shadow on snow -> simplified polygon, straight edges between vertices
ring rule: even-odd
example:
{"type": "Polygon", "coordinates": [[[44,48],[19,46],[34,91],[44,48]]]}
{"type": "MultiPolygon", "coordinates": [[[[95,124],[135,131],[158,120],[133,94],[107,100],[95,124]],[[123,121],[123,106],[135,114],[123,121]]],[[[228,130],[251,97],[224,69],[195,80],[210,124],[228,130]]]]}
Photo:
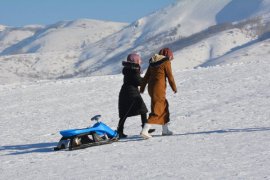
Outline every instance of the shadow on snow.
{"type": "MultiPolygon", "coordinates": [[[[179,134],[175,134],[172,136],[178,136],[193,135],[197,135],[204,134],[208,135],[212,134],[216,134],[233,133],[244,133],[257,132],[266,131],[270,131],[270,127],[258,127],[254,128],[250,128],[236,129],[228,129],[218,130],[206,131],[196,132],[192,132],[179,134]]],[[[156,136],[160,136],[162,135],[158,135],[156,136]]]]}
{"type": "MultiPolygon", "coordinates": [[[[32,153],[45,153],[54,152],[53,147],[54,147],[58,144],[55,142],[53,143],[40,143],[32,144],[18,145],[2,146],[0,147],[0,151],[15,151],[4,155],[16,155],[32,153]]],[[[234,133],[246,133],[257,132],[270,131],[270,127],[257,127],[256,128],[252,128],[232,129],[214,130],[210,131],[192,132],[191,132],[179,134],[175,134],[171,137],[176,136],[197,135],[204,134],[208,135],[215,134],[234,133]]],[[[145,140],[138,135],[133,135],[135,136],[130,136],[124,139],[121,139],[117,142],[125,142],[140,141],[145,140]]],[[[161,135],[153,135],[153,137],[161,137],[161,135]]]]}
{"type": "Polygon", "coordinates": [[[17,155],[31,153],[43,153],[54,152],[53,147],[54,147],[58,144],[55,142],[53,143],[38,143],[34,144],[16,145],[4,146],[0,146],[0,151],[14,151],[7,154],[5,155],[17,155]]]}

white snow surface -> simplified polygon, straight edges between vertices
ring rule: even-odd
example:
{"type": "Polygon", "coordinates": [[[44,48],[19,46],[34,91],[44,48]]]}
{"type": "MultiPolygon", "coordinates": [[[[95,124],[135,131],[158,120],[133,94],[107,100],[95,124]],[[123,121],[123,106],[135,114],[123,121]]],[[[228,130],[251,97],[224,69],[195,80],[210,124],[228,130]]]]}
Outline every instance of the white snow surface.
{"type": "MultiPolygon", "coordinates": [[[[103,122],[115,129],[118,122],[118,94],[122,84],[122,75],[115,75],[101,76],[52,81],[40,81],[33,83],[24,83],[4,85],[0,85],[0,134],[2,138],[0,144],[0,179],[145,179],[270,179],[270,143],[270,107],[270,65],[268,57],[262,57],[258,55],[253,58],[233,64],[185,70],[175,70],[173,65],[174,74],[178,90],[178,94],[173,94],[168,85],[167,97],[170,104],[171,120],[170,129],[174,132],[173,136],[161,137],[161,126],[154,126],[156,130],[154,137],[148,140],[142,140],[138,135],[141,130],[140,116],[128,118],[125,127],[125,131],[129,137],[109,145],[98,146],[74,151],[53,151],[52,149],[57,143],[61,136],[58,132],[64,129],[88,127],[90,123],[90,117],[96,114],[102,114],[103,122]]],[[[146,92],[142,95],[149,110],[150,100],[146,92]]],[[[238,56],[243,60],[248,56],[238,56]]],[[[261,47],[265,46],[262,42],[261,47]]]]}

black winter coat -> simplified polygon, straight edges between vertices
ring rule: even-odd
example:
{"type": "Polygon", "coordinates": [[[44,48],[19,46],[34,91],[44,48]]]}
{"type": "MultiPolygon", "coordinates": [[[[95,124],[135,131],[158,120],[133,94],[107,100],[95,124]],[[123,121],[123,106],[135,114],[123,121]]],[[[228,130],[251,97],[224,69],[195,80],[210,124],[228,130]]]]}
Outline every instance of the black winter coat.
{"type": "Polygon", "coordinates": [[[124,76],[124,82],[120,91],[119,96],[119,100],[118,105],[119,103],[119,116],[120,118],[133,116],[143,114],[148,112],[147,108],[141,96],[139,91],[138,86],[140,86],[142,82],[142,79],[140,75],[140,71],[139,69],[135,69],[131,67],[124,67],[122,71],[122,72],[124,76]]]}

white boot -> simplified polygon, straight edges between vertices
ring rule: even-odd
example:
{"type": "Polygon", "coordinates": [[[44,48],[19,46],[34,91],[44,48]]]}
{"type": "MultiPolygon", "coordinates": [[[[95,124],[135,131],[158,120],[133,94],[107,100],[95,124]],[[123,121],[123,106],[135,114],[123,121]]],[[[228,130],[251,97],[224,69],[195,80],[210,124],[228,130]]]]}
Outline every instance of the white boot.
{"type": "Polygon", "coordinates": [[[147,123],[145,123],[144,127],[141,132],[140,135],[142,137],[145,139],[151,138],[152,137],[148,132],[151,127],[151,125],[147,123]]]}
{"type": "Polygon", "coordinates": [[[162,125],[162,136],[172,135],[174,133],[168,129],[168,123],[164,125],[162,125]]]}

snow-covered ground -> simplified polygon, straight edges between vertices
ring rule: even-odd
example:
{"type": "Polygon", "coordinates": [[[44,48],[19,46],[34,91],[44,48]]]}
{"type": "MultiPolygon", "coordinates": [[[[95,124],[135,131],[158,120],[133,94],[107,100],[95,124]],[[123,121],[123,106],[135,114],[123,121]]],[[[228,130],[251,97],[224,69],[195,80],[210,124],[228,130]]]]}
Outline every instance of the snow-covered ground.
{"type": "MultiPolygon", "coordinates": [[[[130,138],[111,144],[73,151],[61,151],[55,152],[51,149],[56,145],[60,137],[57,131],[65,129],[85,127],[89,125],[91,115],[102,114],[104,122],[115,129],[118,121],[118,112],[117,108],[118,96],[122,81],[122,75],[115,75],[52,81],[43,81],[32,83],[1,85],[0,90],[0,134],[2,138],[0,145],[0,179],[140,179],[270,179],[269,169],[270,165],[270,109],[270,70],[269,58],[254,58],[254,61],[245,61],[228,65],[177,71],[174,72],[178,90],[178,94],[173,94],[171,90],[167,89],[167,96],[170,104],[171,118],[170,128],[175,132],[174,136],[160,137],[161,129],[158,125],[153,138],[148,140],[142,140],[138,135],[140,131],[140,117],[132,117],[127,120],[125,131],[130,138]]],[[[146,92],[143,97],[149,109],[150,100],[146,92]]]]}

